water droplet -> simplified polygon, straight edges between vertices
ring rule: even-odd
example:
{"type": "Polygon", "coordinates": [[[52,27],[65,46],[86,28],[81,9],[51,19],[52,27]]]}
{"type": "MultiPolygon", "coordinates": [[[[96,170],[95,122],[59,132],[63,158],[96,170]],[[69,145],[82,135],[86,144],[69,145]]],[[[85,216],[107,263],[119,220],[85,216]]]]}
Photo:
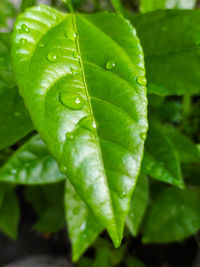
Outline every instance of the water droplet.
{"type": "Polygon", "coordinates": [[[44,47],[44,45],[45,44],[41,43],[37,46],[42,47],[44,47]]]}
{"type": "Polygon", "coordinates": [[[19,41],[20,46],[21,45],[25,45],[27,43],[27,39],[23,38],[22,37],[19,41]]]}
{"type": "Polygon", "coordinates": [[[73,56],[75,59],[79,59],[80,57],[78,53],[74,52],[73,55],[73,56]]]}
{"type": "Polygon", "coordinates": [[[78,73],[75,69],[71,68],[70,69],[70,74],[75,75],[79,74],[78,73]]]}
{"type": "Polygon", "coordinates": [[[14,116],[17,117],[21,116],[21,113],[20,112],[16,112],[15,111],[14,116]]]}
{"type": "Polygon", "coordinates": [[[137,78],[137,82],[138,84],[143,86],[147,84],[147,81],[145,77],[143,76],[138,76],[137,78]]]}
{"type": "Polygon", "coordinates": [[[73,209],[73,212],[75,215],[79,213],[80,209],[81,208],[77,207],[73,209]]]}
{"type": "Polygon", "coordinates": [[[124,199],[126,197],[126,193],[122,191],[122,193],[121,191],[119,195],[120,199],[124,199]]]}
{"type": "Polygon", "coordinates": [[[27,33],[31,31],[30,30],[29,28],[26,24],[22,24],[21,29],[25,32],[27,33]]]}
{"type": "Polygon", "coordinates": [[[63,165],[60,166],[60,170],[63,174],[64,173],[67,171],[67,167],[63,165]]]}
{"type": "Polygon", "coordinates": [[[87,223],[83,222],[80,228],[82,231],[85,230],[86,226],[86,224],[87,223]]]}
{"type": "Polygon", "coordinates": [[[72,132],[68,132],[66,135],[67,140],[68,139],[72,139],[71,140],[75,137],[74,136],[72,132]]]}
{"type": "Polygon", "coordinates": [[[114,68],[115,66],[115,62],[113,61],[108,61],[106,64],[106,69],[110,70],[114,68]]]}
{"type": "Polygon", "coordinates": [[[16,174],[18,172],[14,169],[12,169],[11,172],[12,174],[16,174]]]}
{"type": "Polygon", "coordinates": [[[89,116],[82,118],[79,122],[79,126],[80,126],[90,131],[95,131],[93,130],[97,128],[96,122],[93,120],[92,119],[90,116],[89,116]]]}
{"type": "Polygon", "coordinates": [[[60,100],[60,101],[65,107],[76,110],[80,110],[83,106],[84,102],[82,97],[78,95],[74,94],[71,94],[67,92],[63,91],[62,91],[59,96],[60,100]]]}
{"type": "Polygon", "coordinates": [[[76,33],[71,31],[67,31],[66,34],[66,35],[71,41],[75,41],[76,37],[76,33]]]}
{"type": "Polygon", "coordinates": [[[57,59],[57,57],[55,53],[49,52],[47,56],[47,59],[52,62],[55,62],[57,59]]]}
{"type": "Polygon", "coordinates": [[[140,132],[140,138],[144,141],[146,138],[146,132],[142,132],[141,134],[140,132]]]}

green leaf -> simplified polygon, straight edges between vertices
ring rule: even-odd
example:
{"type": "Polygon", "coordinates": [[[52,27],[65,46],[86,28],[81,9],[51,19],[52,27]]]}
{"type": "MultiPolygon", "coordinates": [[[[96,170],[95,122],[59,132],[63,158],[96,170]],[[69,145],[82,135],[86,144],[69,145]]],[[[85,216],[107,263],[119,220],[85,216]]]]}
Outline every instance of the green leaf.
{"type": "Polygon", "coordinates": [[[164,128],[167,135],[170,139],[173,144],[176,151],[178,155],[180,160],[183,162],[193,162],[200,163],[200,150],[198,149],[196,144],[192,142],[189,138],[183,135],[177,130],[171,126],[172,127],[168,126],[164,128]]]}
{"type": "Polygon", "coordinates": [[[72,257],[73,261],[77,261],[80,257],[85,251],[94,241],[103,229],[103,228],[96,220],[91,211],[83,201],[82,201],[69,181],[68,181],[66,186],[65,201],[66,217],[68,228],[70,238],[72,245],[72,257]]]}
{"type": "Polygon", "coordinates": [[[17,141],[33,130],[32,123],[26,110],[23,102],[21,98],[18,93],[17,89],[15,85],[13,74],[11,69],[10,48],[10,34],[0,33],[0,126],[1,124],[0,131],[0,149],[13,145],[17,141]]]}
{"type": "Polygon", "coordinates": [[[64,228],[65,224],[64,209],[61,207],[55,206],[51,206],[53,207],[48,208],[42,215],[41,217],[34,226],[34,229],[41,232],[52,233],[56,232],[63,228],[64,228]]]}
{"type": "Polygon", "coordinates": [[[6,27],[7,25],[7,20],[8,18],[13,16],[15,13],[15,9],[12,3],[11,3],[7,0],[1,0],[0,3],[0,27],[6,27]]]}
{"type": "Polygon", "coordinates": [[[200,197],[199,192],[189,189],[183,191],[178,189],[172,188],[168,188],[162,192],[155,202],[153,203],[145,222],[144,231],[143,242],[147,243],[152,242],[167,242],[178,241],[183,239],[195,233],[200,227],[200,197]]]}
{"type": "Polygon", "coordinates": [[[129,257],[126,261],[127,267],[145,267],[145,266],[142,262],[135,258],[131,257],[129,257]]]}
{"type": "Polygon", "coordinates": [[[148,12],[160,9],[193,9],[195,6],[197,1],[195,0],[140,0],[140,8],[141,12],[145,13],[148,12]]]}
{"type": "Polygon", "coordinates": [[[199,73],[200,63],[198,59],[200,48],[200,9],[194,10],[168,10],[158,11],[132,17],[130,19],[137,30],[137,32],[144,50],[148,84],[148,92],[160,95],[178,95],[186,93],[189,94],[198,94],[200,91],[200,77],[199,73]]]}
{"type": "Polygon", "coordinates": [[[138,234],[139,228],[145,212],[147,204],[148,198],[148,181],[146,176],[144,175],[140,175],[137,182],[136,187],[133,193],[131,200],[130,209],[128,215],[126,219],[126,224],[130,232],[133,236],[136,236],[138,234]]]}
{"type": "Polygon", "coordinates": [[[9,193],[5,194],[2,205],[1,204],[0,211],[0,230],[2,230],[5,234],[14,239],[16,239],[17,235],[18,226],[19,220],[19,205],[18,200],[14,192],[9,193]]]}
{"type": "Polygon", "coordinates": [[[142,51],[135,31],[130,24],[121,17],[111,13],[101,13],[92,15],[68,14],[63,14],[51,8],[42,5],[31,9],[19,16],[16,22],[14,32],[13,55],[14,67],[20,90],[36,127],[51,152],[57,160],[61,169],[68,177],[80,196],[92,210],[101,225],[107,229],[116,246],[119,246],[122,239],[125,219],[140,167],[145,136],[147,128],[146,91],[145,85],[146,83],[142,51]],[[20,39],[25,39],[22,45],[20,39]]]}
{"type": "Polygon", "coordinates": [[[0,181],[9,182],[17,184],[38,184],[53,183],[65,179],[65,175],[61,173],[55,160],[49,153],[44,143],[41,139],[39,135],[36,135],[29,140],[14,153],[5,163],[0,170],[0,181]]]}
{"type": "Polygon", "coordinates": [[[170,141],[159,125],[154,125],[150,124],[150,127],[148,133],[148,137],[145,144],[145,151],[143,160],[142,169],[144,173],[151,176],[151,177],[164,182],[183,188],[184,184],[181,173],[180,168],[180,163],[174,148],[170,141]]]}

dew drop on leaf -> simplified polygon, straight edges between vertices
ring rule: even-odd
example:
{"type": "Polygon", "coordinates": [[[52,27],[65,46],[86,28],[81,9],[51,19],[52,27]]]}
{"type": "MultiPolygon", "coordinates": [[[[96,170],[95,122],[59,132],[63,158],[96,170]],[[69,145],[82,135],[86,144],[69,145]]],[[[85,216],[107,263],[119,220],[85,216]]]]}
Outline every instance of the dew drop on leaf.
{"type": "Polygon", "coordinates": [[[82,97],[76,94],[70,94],[64,91],[62,91],[59,96],[60,101],[65,107],[76,110],[80,110],[83,106],[84,102],[82,97]]]}
{"type": "Polygon", "coordinates": [[[114,68],[115,66],[115,62],[113,61],[108,61],[106,64],[106,69],[110,70],[114,68]]]}
{"type": "Polygon", "coordinates": [[[74,136],[72,132],[68,132],[66,135],[67,140],[68,139],[72,139],[71,140],[75,137],[74,136]]]}
{"type": "Polygon", "coordinates": [[[147,84],[147,81],[145,77],[143,76],[138,76],[137,78],[137,82],[138,84],[143,86],[147,84]]]}
{"type": "Polygon", "coordinates": [[[49,52],[47,56],[47,59],[52,62],[55,62],[57,59],[57,57],[55,53],[49,52]]]}
{"type": "Polygon", "coordinates": [[[140,132],[140,137],[143,141],[144,140],[146,139],[146,132],[142,132],[141,134],[140,132]]]}
{"type": "Polygon", "coordinates": [[[79,213],[80,209],[81,208],[77,207],[73,209],[73,212],[75,215],[79,213]]]}
{"type": "Polygon", "coordinates": [[[75,59],[79,59],[80,57],[78,53],[74,52],[73,55],[73,56],[75,59]]]}
{"type": "Polygon", "coordinates": [[[60,170],[63,174],[64,173],[67,171],[67,167],[63,165],[61,167],[60,165],[60,170]]]}
{"type": "Polygon", "coordinates": [[[22,45],[26,44],[27,43],[27,39],[23,38],[22,37],[19,41],[19,44],[22,45]]]}
{"type": "Polygon", "coordinates": [[[90,131],[94,131],[94,128],[95,130],[97,126],[95,121],[93,120],[92,119],[89,115],[88,117],[86,117],[82,118],[79,122],[79,126],[80,126],[90,131]]]}
{"type": "Polygon", "coordinates": [[[30,31],[29,27],[25,24],[22,24],[21,28],[24,32],[29,33],[30,31]]]}
{"type": "Polygon", "coordinates": [[[66,33],[67,39],[68,37],[71,41],[75,41],[76,37],[76,33],[75,33],[71,31],[67,31],[66,33]]]}
{"type": "Polygon", "coordinates": [[[126,197],[126,193],[122,191],[122,193],[121,191],[119,195],[120,199],[124,199],[126,197]]]}

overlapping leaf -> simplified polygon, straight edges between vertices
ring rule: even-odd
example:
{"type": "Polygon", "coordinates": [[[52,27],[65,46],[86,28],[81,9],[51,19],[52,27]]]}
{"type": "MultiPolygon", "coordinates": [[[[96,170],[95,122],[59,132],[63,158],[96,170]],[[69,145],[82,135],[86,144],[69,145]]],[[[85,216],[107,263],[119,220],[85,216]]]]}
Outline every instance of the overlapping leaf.
{"type": "Polygon", "coordinates": [[[72,257],[74,261],[78,260],[78,259],[82,254],[94,241],[103,229],[103,228],[97,221],[93,215],[91,211],[87,206],[80,198],[77,194],[70,182],[68,180],[66,187],[65,200],[66,218],[70,239],[72,243],[72,257]]]}
{"type": "Polygon", "coordinates": [[[200,78],[199,72],[200,64],[199,60],[200,42],[200,9],[194,10],[169,10],[157,11],[141,15],[138,15],[130,18],[133,24],[136,28],[142,45],[144,50],[148,84],[148,92],[161,95],[192,94],[200,93],[200,86],[199,88],[200,78]]]}
{"type": "Polygon", "coordinates": [[[148,196],[148,181],[146,176],[144,175],[140,175],[138,179],[136,187],[131,199],[130,209],[128,215],[126,219],[126,224],[129,230],[133,236],[136,236],[138,233],[139,228],[145,212],[147,206],[148,196]]]}
{"type": "Polygon", "coordinates": [[[153,202],[148,216],[145,221],[143,242],[147,243],[148,242],[169,242],[181,240],[198,231],[200,227],[200,199],[199,192],[192,189],[188,189],[183,191],[178,189],[172,188],[168,188],[162,192],[154,203],[153,202]]]}
{"type": "Polygon", "coordinates": [[[177,155],[175,149],[169,139],[166,135],[162,130],[162,128],[158,125],[150,124],[150,128],[148,132],[148,137],[145,144],[145,150],[142,167],[143,172],[148,175],[158,180],[171,184],[175,185],[183,189],[184,185],[182,178],[180,168],[180,163],[177,155]]]}
{"type": "Polygon", "coordinates": [[[21,98],[18,93],[11,68],[10,49],[10,34],[0,33],[0,126],[1,124],[0,131],[0,149],[7,147],[13,144],[28,133],[33,130],[32,123],[26,110],[23,102],[21,98]]]}
{"type": "Polygon", "coordinates": [[[48,152],[44,143],[41,139],[39,135],[36,135],[29,140],[14,153],[4,164],[0,169],[0,181],[11,182],[17,184],[43,184],[55,182],[65,179],[65,175],[61,173],[55,160],[48,152]]]}
{"type": "Polygon", "coordinates": [[[81,197],[92,210],[101,225],[107,229],[116,246],[120,244],[123,232],[125,218],[127,214],[131,196],[138,176],[147,126],[146,111],[146,99],[143,56],[139,42],[134,29],[128,22],[114,14],[108,14],[102,13],[93,15],[63,14],[45,6],[40,6],[32,9],[19,16],[15,25],[14,35],[13,56],[15,71],[21,93],[37,129],[45,141],[50,151],[56,158],[62,170],[69,178],[81,197]]]}

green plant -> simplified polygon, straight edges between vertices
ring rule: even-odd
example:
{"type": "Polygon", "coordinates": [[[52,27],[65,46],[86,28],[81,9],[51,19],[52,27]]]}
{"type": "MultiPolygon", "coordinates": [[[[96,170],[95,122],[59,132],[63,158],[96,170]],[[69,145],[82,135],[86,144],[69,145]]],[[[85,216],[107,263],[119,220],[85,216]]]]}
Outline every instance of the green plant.
{"type": "MultiPolygon", "coordinates": [[[[17,17],[12,35],[12,50],[10,33],[0,33],[0,162],[1,166],[0,173],[0,229],[13,238],[17,237],[17,226],[19,218],[19,208],[14,188],[18,185],[26,185],[25,194],[27,201],[31,203],[40,220],[33,226],[37,231],[53,233],[63,228],[66,222],[72,245],[72,257],[75,262],[94,241],[101,232],[106,228],[116,248],[120,246],[123,236],[125,224],[131,235],[135,236],[141,231],[144,243],[180,241],[200,230],[200,183],[198,179],[200,172],[199,126],[200,122],[200,84],[199,61],[200,39],[200,10],[194,8],[196,2],[184,5],[185,1],[141,1],[140,6],[141,13],[133,14],[118,1],[113,0],[112,4],[117,13],[109,12],[95,13],[102,9],[101,1],[94,1],[92,14],[84,14],[76,12],[84,9],[84,1],[67,3],[68,13],[63,13],[64,5],[53,0],[55,8],[43,5],[37,5],[36,1],[23,1],[20,9],[26,11],[17,17]],[[159,9],[191,8],[191,10],[155,10],[159,9]],[[148,119],[147,123],[147,98],[148,100],[148,119]]],[[[110,267],[113,257],[105,251],[103,244],[96,249],[101,252],[93,264],[98,267],[103,258],[110,267]]],[[[10,16],[11,4],[5,0],[4,17],[10,16]]],[[[137,264],[135,259],[128,258],[127,266],[133,264],[137,264]]],[[[80,266],[88,265],[89,258],[80,262],[80,266]]],[[[109,3],[104,8],[109,11],[113,9],[109,3]]]]}

